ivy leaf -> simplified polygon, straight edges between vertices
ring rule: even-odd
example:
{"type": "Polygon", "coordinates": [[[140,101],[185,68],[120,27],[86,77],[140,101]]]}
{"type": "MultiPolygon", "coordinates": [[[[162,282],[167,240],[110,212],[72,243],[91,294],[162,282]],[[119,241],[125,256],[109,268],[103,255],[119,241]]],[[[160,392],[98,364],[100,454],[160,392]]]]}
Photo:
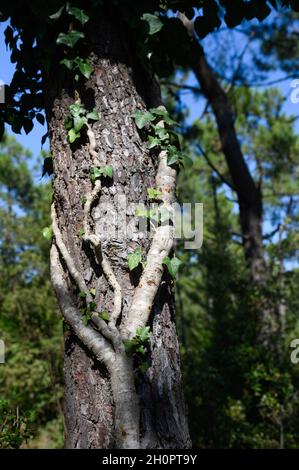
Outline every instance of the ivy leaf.
{"type": "Polygon", "coordinates": [[[113,167],[110,165],[109,165],[102,168],[96,167],[92,167],[91,170],[91,180],[94,181],[102,176],[112,178],[113,176],[113,167]]]}
{"type": "Polygon", "coordinates": [[[84,109],[80,104],[76,103],[75,103],[69,106],[69,108],[70,112],[73,117],[79,116],[80,114],[84,114],[85,110],[84,109]]]}
{"type": "Polygon", "coordinates": [[[136,353],[138,353],[142,355],[143,357],[146,353],[146,347],[145,349],[144,345],[140,345],[136,350],[136,353]]]}
{"type": "Polygon", "coordinates": [[[82,116],[84,117],[79,116],[75,116],[74,119],[74,129],[75,133],[78,133],[87,122],[87,121],[86,117],[82,116]]]}
{"type": "Polygon", "coordinates": [[[160,141],[159,138],[151,136],[148,136],[148,148],[151,149],[155,147],[160,145],[160,141]]]}
{"type": "Polygon", "coordinates": [[[87,113],[86,117],[88,118],[86,119],[90,119],[95,121],[99,121],[100,117],[100,115],[95,109],[91,112],[87,113]]]}
{"type": "Polygon", "coordinates": [[[139,343],[138,339],[134,338],[130,340],[127,339],[123,341],[123,342],[125,349],[126,354],[130,356],[134,354],[136,350],[137,346],[138,348],[139,343]]]}
{"type": "Polygon", "coordinates": [[[68,70],[72,70],[74,67],[74,61],[70,59],[64,58],[66,59],[61,60],[60,63],[60,64],[65,65],[65,66],[68,70]]]}
{"type": "Polygon", "coordinates": [[[155,133],[158,138],[162,141],[168,139],[169,139],[169,134],[166,129],[158,125],[154,127],[155,133]]]}
{"type": "Polygon", "coordinates": [[[55,20],[59,19],[62,14],[62,13],[64,9],[64,4],[60,9],[53,14],[49,16],[50,19],[55,20]]]}
{"type": "Polygon", "coordinates": [[[167,159],[167,164],[170,166],[175,164],[178,163],[179,159],[179,152],[176,147],[172,146],[168,146],[167,150],[168,154],[167,159]]]}
{"type": "Polygon", "coordinates": [[[39,113],[37,113],[36,116],[37,121],[42,125],[44,125],[45,121],[45,118],[43,114],[39,113]]]}
{"type": "Polygon", "coordinates": [[[130,271],[132,271],[141,263],[142,259],[141,249],[139,248],[138,248],[128,255],[128,266],[130,271]]]}
{"type": "Polygon", "coordinates": [[[99,313],[99,317],[105,321],[109,322],[110,320],[110,316],[108,312],[104,311],[99,313]]]}
{"type": "Polygon", "coordinates": [[[86,298],[87,295],[86,292],[82,291],[79,292],[79,297],[82,298],[86,298]]]}
{"type": "Polygon", "coordinates": [[[147,342],[150,338],[150,327],[148,326],[144,327],[138,327],[136,330],[136,337],[143,343],[147,342]]]}
{"type": "Polygon", "coordinates": [[[73,128],[69,130],[68,133],[69,142],[72,144],[76,139],[80,138],[80,133],[76,133],[75,128],[74,130],[73,128]]]}
{"type": "Polygon", "coordinates": [[[140,363],[138,367],[139,372],[143,374],[146,373],[149,368],[149,364],[148,363],[144,361],[145,362],[140,363]]]}
{"type": "Polygon", "coordinates": [[[24,120],[23,127],[25,131],[26,135],[27,133],[28,135],[33,128],[33,123],[31,119],[29,118],[25,118],[24,120]]]}
{"type": "Polygon", "coordinates": [[[96,303],[94,302],[89,302],[88,308],[89,312],[94,312],[96,309],[96,303]]]}
{"type": "Polygon", "coordinates": [[[66,33],[60,33],[56,41],[57,44],[63,44],[71,48],[73,48],[79,40],[79,39],[84,38],[84,33],[82,32],[73,30],[65,34],[66,33]]]}
{"type": "Polygon", "coordinates": [[[137,207],[135,210],[135,216],[138,217],[147,217],[148,215],[148,211],[140,207],[137,207]]]}
{"type": "Polygon", "coordinates": [[[83,10],[76,7],[73,7],[68,4],[67,5],[67,12],[71,15],[73,16],[83,25],[88,22],[89,18],[89,17],[83,10]]]}
{"type": "Polygon", "coordinates": [[[163,24],[161,20],[156,15],[148,14],[150,13],[146,13],[142,15],[141,19],[147,23],[148,30],[148,34],[151,35],[155,34],[161,30],[163,26],[163,24]]]}
{"type": "Polygon", "coordinates": [[[46,175],[51,176],[53,173],[53,161],[52,157],[46,157],[44,160],[43,164],[42,177],[43,177],[46,175]]]}
{"type": "Polygon", "coordinates": [[[42,232],[43,237],[50,241],[51,240],[53,235],[52,233],[52,229],[49,225],[49,227],[45,227],[42,232]]]}
{"type": "Polygon", "coordinates": [[[105,177],[112,178],[113,176],[113,167],[111,165],[107,165],[109,166],[106,166],[101,169],[102,173],[105,177]]]}
{"type": "Polygon", "coordinates": [[[77,66],[79,69],[82,75],[87,79],[89,79],[93,69],[92,65],[88,62],[83,60],[84,59],[81,59],[77,61],[77,66]]]}
{"type": "Polygon", "coordinates": [[[166,109],[160,108],[151,108],[149,111],[153,114],[157,116],[161,116],[166,117],[164,116],[168,115],[168,113],[166,109]]]}
{"type": "Polygon", "coordinates": [[[72,128],[73,124],[73,120],[71,116],[69,115],[67,115],[64,121],[64,126],[66,130],[68,130],[72,128]]]}
{"type": "Polygon", "coordinates": [[[82,228],[80,228],[79,233],[79,234],[82,238],[85,234],[85,230],[82,228]]]}
{"type": "Polygon", "coordinates": [[[136,110],[132,115],[133,119],[134,118],[136,125],[139,129],[142,129],[147,123],[152,121],[155,119],[154,115],[147,111],[143,112],[144,111],[136,110]]]}
{"type": "Polygon", "coordinates": [[[150,199],[155,199],[160,198],[163,194],[162,192],[154,188],[148,188],[147,191],[149,200],[150,199]]]}
{"type": "Polygon", "coordinates": [[[173,278],[175,278],[178,271],[180,264],[181,266],[181,262],[177,257],[173,256],[171,259],[167,256],[168,257],[164,257],[163,262],[164,266],[165,264],[167,268],[169,273],[172,277],[173,278]]]}

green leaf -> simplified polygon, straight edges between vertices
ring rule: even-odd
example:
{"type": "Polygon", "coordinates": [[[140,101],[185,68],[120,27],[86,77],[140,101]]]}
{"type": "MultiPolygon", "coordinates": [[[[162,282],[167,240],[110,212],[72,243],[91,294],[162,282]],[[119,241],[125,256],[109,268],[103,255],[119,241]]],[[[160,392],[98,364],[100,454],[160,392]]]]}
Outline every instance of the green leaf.
{"type": "Polygon", "coordinates": [[[148,211],[142,208],[138,207],[135,210],[135,216],[140,217],[147,217],[148,215],[148,211]]]}
{"type": "Polygon", "coordinates": [[[73,126],[74,124],[74,129],[75,133],[79,133],[79,132],[82,128],[87,122],[87,121],[86,117],[79,116],[75,116],[74,119],[73,126]]]}
{"type": "Polygon", "coordinates": [[[155,147],[160,145],[160,141],[159,138],[151,136],[148,136],[148,148],[151,149],[155,147]]]}
{"type": "Polygon", "coordinates": [[[76,139],[80,138],[80,133],[76,133],[76,132],[73,128],[69,130],[68,133],[69,142],[72,144],[76,139]]]}
{"type": "Polygon", "coordinates": [[[103,167],[101,170],[104,176],[110,178],[114,177],[113,176],[113,167],[110,165],[103,167]]]}
{"type": "Polygon", "coordinates": [[[168,154],[167,159],[167,164],[170,166],[174,164],[177,164],[179,160],[180,154],[176,147],[172,146],[168,146],[167,149],[168,154]]]}
{"type": "Polygon", "coordinates": [[[94,312],[96,309],[96,303],[94,302],[89,302],[88,308],[89,312],[94,312]]]}
{"type": "Polygon", "coordinates": [[[125,349],[126,354],[130,356],[134,354],[136,350],[137,346],[138,348],[139,343],[138,339],[134,338],[135,339],[127,340],[127,339],[123,341],[123,342],[125,349]]]}
{"type": "Polygon", "coordinates": [[[181,261],[176,257],[174,256],[170,259],[168,256],[163,259],[163,264],[166,265],[167,268],[170,275],[174,278],[175,278],[178,271],[180,264],[181,266],[181,261]]]}
{"type": "Polygon", "coordinates": [[[136,110],[132,115],[133,119],[134,118],[136,125],[139,129],[141,129],[149,122],[153,121],[155,118],[155,116],[149,112],[148,111],[142,112],[144,111],[136,110]]]}
{"type": "Polygon", "coordinates": [[[72,115],[67,115],[64,121],[64,126],[66,130],[68,130],[72,128],[73,124],[73,120],[71,116],[72,115]]]}
{"type": "Polygon", "coordinates": [[[77,58],[77,62],[76,60],[77,65],[82,75],[87,79],[89,79],[93,69],[92,65],[88,62],[83,60],[84,59],[77,58]]]}
{"type": "Polygon", "coordinates": [[[83,237],[85,234],[85,230],[82,228],[80,228],[79,233],[79,235],[83,237]]]}
{"type": "Polygon", "coordinates": [[[70,70],[72,70],[74,67],[74,61],[70,59],[69,59],[66,58],[62,60],[61,59],[60,64],[65,65],[66,68],[70,70]]]}
{"type": "Polygon", "coordinates": [[[59,19],[62,14],[62,13],[64,9],[64,4],[60,9],[53,14],[49,16],[50,19],[55,20],[59,19]]]}
{"type": "Polygon", "coordinates": [[[82,32],[73,30],[65,34],[66,33],[60,33],[56,41],[57,44],[63,44],[71,48],[73,48],[76,44],[81,38],[84,38],[84,33],[82,32]]]}
{"type": "Polygon", "coordinates": [[[142,355],[143,357],[146,353],[146,348],[142,345],[141,345],[136,349],[136,353],[138,353],[142,355]]]}
{"type": "Polygon", "coordinates": [[[36,116],[37,121],[42,125],[44,125],[45,121],[45,118],[43,114],[39,113],[37,113],[36,116]]]}
{"type": "Polygon", "coordinates": [[[113,167],[110,165],[109,165],[102,168],[96,167],[91,167],[91,180],[94,181],[99,178],[103,175],[105,177],[112,178],[113,176],[113,167]]]}
{"type": "Polygon", "coordinates": [[[75,117],[80,115],[81,114],[85,114],[85,110],[81,105],[77,103],[73,103],[73,104],[69,106],[69,110],[72,116],[75,117]]]}
{"type": "Polygon", "coordinates": [[[138,248],[128,255],[128,266],[130,271],[134,270],[137,266],[141,263],[142,259],[141,249],[139,248],[138,248]]]}
{"type": "Polygon", "coordinates": [[[97,289],[93,288],[90,290],[90,294],[93,296],[97,295],[96,294],[96,290],[97,289]]]}
{"type": "Polygon", "coordinates": [[[90,18],[83,10],[76,7],[73,7],[68,4],[67,5],[67,12],[71,15],[73,16],[83,25],[88,22],[89,18],[90,18]]]}
{"type": "Polygon", "coordinates": [[[157,125],[158,126],[154,126],[155,133],[158,138],[162,141],[168,139],[169,139],[169,134],[166,129],[162,127],[157,125]]]}
{"type": "Polygon", "coordinates": [[[149,111],[153,114],[157,116],[162,116],[164,117],[168,115],[168,111],[164,108],[165,109],[161,108],[151,108],[149,111]]]}
{"type": "Polygon", "coordinates": [[[95,109],[91,112],[87,113],[86,117],[88,118],[86,119],[90,119],[95,121],[99,121],[100,117],[100,115],[95,109]]]}
{"type": "Polygon", "coordinates": [[[105,321],[109,322],[110,321],[110,317],[109,312],[104,311],[99,313],[99,317],[105,321]]]}
{"type": "Polygon", "coordinates": [[[145,362],[141,362],[138,367],[139,372],[143,374],[146,373],[149,368],[149,364],[148,363],[144,361],[145,362]]]}
{"type": "Polygon", "coordinates": [[[148,188],[147,191],[149,200],[150,199],[157,199],[164,195],[163,194],[162,192],[154,188],[148,188]]]}
{"type": "Polygon", "coordinates": [[[148,14],[150,13],[146,13],[142,15],[141,19],[147,23],[148,29],[148,34],[151,35],[155,34],[161,30],[163,26],[163,24],[161,20],[156,15],[148,14]]]}
{"type": "Polygon", "coordinates": [[[50,241],[51,240],[53,235],[52,233],[52,229],[49,225],[49,227],[45,227],[42,232],[43,237],[50,241]]]}
{"type": "Polygon", "coordinates": [[[87,294],[86,292],[82,291],[79,292],[79,297],[82,298],[86,298],[87,294]]]}
{"type": "Polygon", "coordinates": [[[148,326],[144,327],[138,327],[136,331],[136,337],[143,343],[147,342],[150,338],[150,327],[148,326]]]}

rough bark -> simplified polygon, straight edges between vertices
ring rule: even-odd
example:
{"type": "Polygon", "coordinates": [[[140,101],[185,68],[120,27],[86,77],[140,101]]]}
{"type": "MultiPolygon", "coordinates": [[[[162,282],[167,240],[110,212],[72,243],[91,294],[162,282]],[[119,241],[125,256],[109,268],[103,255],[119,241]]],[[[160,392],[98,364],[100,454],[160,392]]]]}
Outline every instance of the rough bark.
{"type": "MultiPolygon", "coordinates": [[[[128,253],[140,246],[145,254],[151,245],[149,235],[136,232],[135,207],[130,207],[131,203],[139,204],[147,202],[147,187],[154,187],[157,168],[156,158],[148,151],[144,134],[138,131],[131,116],[134,110],[161,105],[160,91],[149,72],[140,62],[125,27],[113,12],[101,11],[101,15],[90,24],[87,53],[94,68],[93,76],[78,90],[82,102],[87,110],[95,108],[101,115],[100,121],[91,127],[95,137],[97,157],[101,166],[112,164],[114,171],[113,182],[103,181],[101,193],[92,213],[94,234],[101,240],[101,248],[110,265],[122,289],[122,321],[128,316],[139,279],[128,272],[127,259],[128,253]],[[125,212],[117,212],[119,206],[125,199],[127,206],[125,212]]],[[[47,79],[47,114],[54,170],[54,201],[58,227],[62,235],[62,240],[88,290],[96,287],[96,302],[99,311],[112,311],[114,306],[114,293],[103,272],[102,266],[96,260],[92,246],[82,239],[78,231],[84,226],[84,206],[81,197],[91,193],[90,168],[93,162],[89,147],[88,135],[77,144],[69,145],[64,124],[69,105],[73,103],[76,95],[74,84],[58,81],[55,66],[47,79]]],[[[175,325],[172,287],[166,279],[155,298],[150,320],[152,328],[150,359],[150,370],[135,382],[141,406],[139,443],[135,446],[151,448],[184,448],[190,446],[186,414],[182,391],[177,338],[175,325]]],[[[66,328],[65,337],[65,412],[67,432],[66,448],[111,448],[119,445],[123,436],[116,436],[115,428],[121,430],[121,423],[114,423],[118,412],[116,408],[117,382],[123,373],[122,381],[127,380],[126,367],[121,362],[126,360],[122,354],[110,368],[101,363],[101,357],[89,351],[73,329],[66,328]]],[[[60,267],[64,268],[63,274],[72,303],[78,309],[82,303],[78,297],[78,282],[71,276],[60,251],[60,267]]],[[[125,407],[125,398],[118,397],[118,404],[125,407]]]]}

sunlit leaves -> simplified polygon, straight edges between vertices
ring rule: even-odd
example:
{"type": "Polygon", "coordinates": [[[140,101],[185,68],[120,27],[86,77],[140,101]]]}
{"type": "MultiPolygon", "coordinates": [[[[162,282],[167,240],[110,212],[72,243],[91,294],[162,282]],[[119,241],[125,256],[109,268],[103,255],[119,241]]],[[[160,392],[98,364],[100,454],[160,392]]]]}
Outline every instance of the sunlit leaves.
{"type": "Polygon", "coordinates": [[[128,266],[130,271],[132,271],[139,266],[139,265],[142,261],[142,255],[141,250],[142,249],[138,248],[128,255],[128,266]]]}
{"type": "Polygon", "coordinates": [[[172,278],[175,278],[179,269],[181,262],[176,256],[174,256],[171,258],[167,257],[164,257],[163,262],[163,264],[167,267],[168,271],[172,278]]]}
{"type": "Polygon", "coordinates": [[[59,33],[56,43],[60,45],[60,44],[65,45],[70,48],[74,48],[74,47],[80,39],[84,38],[84,33],[80,31],[78,31],[72,30],[74,31],[70,31],[67,33],[59,33]]]}
{"type": "Polygon", "coordinates": [[[100,178],[100,177],[113,178],[113,167],[110,165],[106,165],[108,166],[100,167],[94,167],[96,166],[91,167],[90,172],[90,177],[93,182],[100,178]]]}
{"type": "Polygon", "coordinates": [[[162,21],[160,20],[158,16],[152,14],[146,13],[142,15],[141,19],[145,22],[147,26],[147,30],[149,35],[153,35],[160,31],[162,29],[163,25],[162,21]]]}
{"type": "Polygon", "coordinates": [[[49,225],[49,227],[45,227],[42,232],[43,237],[47,240],[49,241],[51,240],[53,235],[52,233],[52,229],[49,225]]]}

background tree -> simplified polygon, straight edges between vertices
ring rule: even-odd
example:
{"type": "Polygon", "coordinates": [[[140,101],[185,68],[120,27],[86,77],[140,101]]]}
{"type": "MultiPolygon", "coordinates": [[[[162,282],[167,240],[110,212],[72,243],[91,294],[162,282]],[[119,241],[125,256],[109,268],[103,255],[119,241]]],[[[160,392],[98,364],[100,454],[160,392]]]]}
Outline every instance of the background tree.
{"type": "MultiPolygon", "coordinates": [[[[231,28],[246,19],[265,19],[272,10],[295,2],[239,2],[179,1],[175,3],[149,1],[145,3],[92,1],[81,8],[81,3],[51,2],[45,8],[38,3],[12,2],[3,9],[2,19],[10,19],[11,25],[6,28],[6,38],[17,70],[7,91],[8,105],[2,108],[2,129],[6,121],[15,132],[32,130],[34,117],[43,123],[42,109],[46,111],[54,174],[54,201],[52,208],[53,243],[51,253],[52,280],[67,327],[65,331],[65,410],[68,447],[188,447],[190,443],[182,394],[173,306],[172,224],[161,221],[162,210],[169,209],[175,193],[175,178],[182,155],[172,128],[175,124],[162,106],[159,87],[153,73],[169,78],[178,64],[185,70],[196,69],[199,62],[206,67],[207,83],[201,78],[202,88],[214,111],[223,150],[239,200],[243,242],[253,277],[262,277],[255,261],[261,266],[266,258],[262,241],[262,210],[259,190],[237,138],[232,109],[239,106],[228,96],[204,59],[198,40],[225,22],[231,28]],[[148,203],[152,193],[149,189],[156,190],[155,198],[161,203],[154,217],[161,217],[153,240],[135,231],[137,219],[131,207],[125,211],[125,220],[117,222],[118,235],[112,235],[115,228],[111,214],[115,214],[121,197],[129,203],[148,203]],[[213,84],[222,106],[214,102],[208,88],[213,84]],[[249,205],[242,188],[244,181],[253,199],[249,205]],[[131,227],[133,234],[124,232],[126,225],[131,227]]],[[[208,276],[202,281],[207,293],[207,312],[217,313],[211,338],[218,340],[221,329],[235,313],[239,300],[229,296],[229,284],[214,295],[211,287],[222,279],[224,266],[228,265],[232,277],[241,275],[240,284],[250,282],[245,269],[236,272],[228,251],[216,271],[211,271],[211,264],[220,250],[219,240],[216,236],[206,259],[208,276]],[[223,304],[226,310],[218,316],[218,310],[223,304]]],[[[271,290],[271,281],[267,280],[267,292],[256,292],[258,284],[246,294],[244,312],[268,318],[269,309],[264,307],[271,290]]],[[[250,345],[246,357],[253,361],[243,374],[237,361],[228,377],[246,377],[254,369],[259,351],[251,349],[255,339],[253,322],[246,320],[244,343],[250,345]]],[[[210,220],[214,230],[221,229],[228,244],[229,232],[218,205],[217,196],[219,172],[213,163],[214,175],[210,178],[212,206],[216,216],[210,220]]],[[[224,386],[225,404],[231,398],[232,408],[243,417],[242,406],[224,386]]],[[[282,418],[286,411],[279,408],[273,419],[279,422],[280,435],[284,436],[282,418]]],[[[223,343],[238,352],[237,339],[227,335],[223,343]]],[[[212,119],[204,133],[219,139],[212,119]]],[[[228,445],[246,445],[238,437],[230,436],[228,445]]],[[[138,214],[147,219],[153,219],[153,213],[138,209],[138,214]]],[[[284,130],[282,121],[276,131],[279,145],[284,130]]],[[[224,366],[216,359],[210,362],[217,372],[224,366]]],[[[287,147],[293,148],[292,133],[289,128],[287,147]]],[[[261,135],[259,144],[268,149],[265,136],[261,135]]],[[[255,136],[246,135],[250,145],[256,145],[255,136]]],[[[210,438],[207,446],[224,441],[210,438]]],[[[230,364],[234,360],[229,355],[223,359],[230,364]]],[[[280,275],[280,289],[285,289],[280,275]]],[[[235,222],[234,211],[229,216],[235,222]]],[[[261,164],[257,155],[255,164],[261,164]]],[[[191,270],[194,261],[189,258],[191,270]]]]}

